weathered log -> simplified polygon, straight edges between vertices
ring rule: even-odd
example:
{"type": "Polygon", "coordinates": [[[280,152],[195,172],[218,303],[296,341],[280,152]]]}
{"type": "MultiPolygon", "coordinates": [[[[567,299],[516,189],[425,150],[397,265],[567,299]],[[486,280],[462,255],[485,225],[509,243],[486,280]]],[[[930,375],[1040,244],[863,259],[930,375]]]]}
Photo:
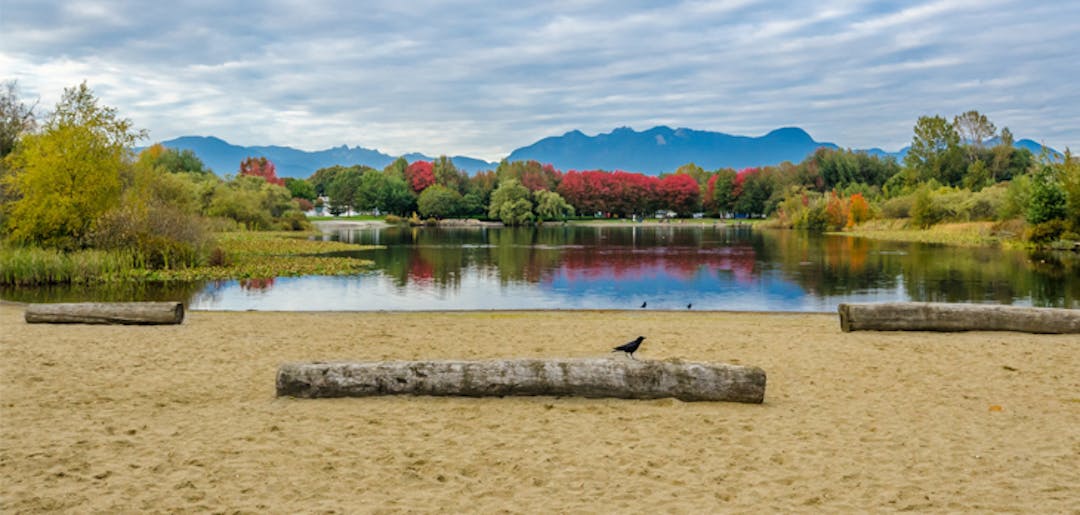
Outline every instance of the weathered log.
{"type": "Polygon", "coordinates": [[[892,303],[840,304],[838,308],[842,332],[862,330],[895,331],[1010,331],[1053,334],[1080,333],[1080,310],[1053,308],[1034,308],[996,305],[898,302],[892,303]]]}
{"type": "Polygon", "coordinates": [[[26,323],[91,324],[158,325],[182,323],[185,311],[182,302],[126,302],[124,303],[52,303],[28,305],[25,312],[26,323]]]}
{"type": "Polygon", "coordinates": [[[533,359],[470,361],[406,361],[402,362],[296,363],[280,365],[276,381],[277,395],[309,398],[332,397],[356,397],[403,394],[441,396],[573,396],[594,398],[607,397],[638,399],[674,398],[686,401],[727,401],[753,403],[763,403],[766,380],[766,373],[760,368],[723,364],[670,361],[638,361],[623,359],[533,359]]]}

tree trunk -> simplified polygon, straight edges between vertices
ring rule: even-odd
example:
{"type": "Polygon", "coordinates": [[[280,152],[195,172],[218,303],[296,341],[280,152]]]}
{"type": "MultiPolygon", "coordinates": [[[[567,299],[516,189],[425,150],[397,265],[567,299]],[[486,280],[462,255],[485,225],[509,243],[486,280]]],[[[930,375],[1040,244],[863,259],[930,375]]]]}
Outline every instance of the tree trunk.
{"type": "Polygon", "coordinates": [[[63,323],[96,324],[152,325],[181,324],[184,317],[184,306],[178,302],[129,302],[127,303],[67,303],[33,304],[28,305],[25,312],[26,323],[63,323]]]}
{"type": "Polygon", "coordinates": [[[1034,308],[994,305],[897,302],[872,304],[840,304],[838,308],[842,331],[847,332],[861,330],[895,331],[899,330],[918,331],[1011,331],[1035,333],[1080,333],[1080,310],[1052,308],[1034,308]]]}
{"type": "Polygon", "coordinates": [[[648,399],[672,397],[685,401],[727,401],[753,403],[763,403],[766,380],[766,373],[760,368],[721,364],[684,362],[679,360],[659,361],[636,361],[618,358],[590,359],[534,359],[471,361],[434,361],[283,364],[279,369],[276,383],[278,396],[317,398],[322,397],[354,397],[405,394],[443,396],[567,396],[648,399]]]}

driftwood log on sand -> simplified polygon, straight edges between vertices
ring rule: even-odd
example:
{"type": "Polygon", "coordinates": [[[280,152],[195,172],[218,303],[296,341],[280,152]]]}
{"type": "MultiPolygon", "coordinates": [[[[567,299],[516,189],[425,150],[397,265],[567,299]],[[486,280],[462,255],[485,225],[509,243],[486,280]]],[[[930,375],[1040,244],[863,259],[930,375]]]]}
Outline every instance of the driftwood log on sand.
{"type": "Polygon", "coordinates": [[[1080,333],[1080,310],[1071,309],[1018,307],[997,305],[897,302],[891,303],[840,304],[838,308],[842,331],[847,332],[861,330],[896,331],[1008,331],[1057,334],[1080,333]]]}
{"type": "Polygon", "coordinates": [[[63,303],[29,304],[25,311],[26,323],[89,324],[157,325],[179,324],[183,322],[185,310],[181,302],[126,302],[124,303],[63,303]]]}
{"type": "Polygon", "coordinates": [[[659,361],[638,361],[623,359],[590,359],[524,359],[473,361],[404,361],[398,362],[300,363],[284,364],[279,369],[276,383],[278,396],[307,397],[356,397],[403,394],[441,396],[548,396],[609,397],[635,399],[675,398],[686,401],[726,401],[750,403],[763,403],[767,375],[761,368],[722,364],[685,362],[677,360],[659,361]]]}

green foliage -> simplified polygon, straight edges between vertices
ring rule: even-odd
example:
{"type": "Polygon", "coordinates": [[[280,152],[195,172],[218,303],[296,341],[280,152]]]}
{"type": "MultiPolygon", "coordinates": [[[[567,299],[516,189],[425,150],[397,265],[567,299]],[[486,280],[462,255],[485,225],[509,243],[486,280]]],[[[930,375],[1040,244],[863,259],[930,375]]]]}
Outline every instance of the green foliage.
{"type": "Polygon", "coordinates": [[[963,151],[960,146],[960,138],[952,123],[939,116],[921,116],[914,127],[913,140],[904,161],[906,166],[915,172],[915,176],[921,181],[934,179],[948,185],[959,184],[966,170],[963,151]]]}
{"type": "Polygon", "coordinates": [[[157,168],[169,173],[190,173],[202,175],[212,173],[198,157],[194,152],[188,149],[179,150],[165,147],[160,143],[155,143],[141,152],[137,159],[136,165],[146,168],[157,168]]]}
{"type": "Polygon", "coordinates": [[[1025,239],[1030,242],[1042,244],[1051,242],[1059,239],[1066,230],[1066,225],[1064,221],[1060,219],[1049,219],[1030,226],[1025,233],[1025,239]]]}
{"type": "Polygon", "coordinates": [[[516,226],[530,224],[534,219],[534,215],[532,212],[532,203],[524,197],[519,199],[502,203],[498,213],[498,218],[506,225],[516,226]]]}
{"type": "Polygon", "coordinates": [[[18,242],[37,244],[64,249],[73,249],[82,246],[94,220],[118,203],[121,191],[121,171],[131,163],[128,148],[145,133],[133,129],[131,121],[119,117],[114,108],[100,106],[85,83],[78,87],[67,89],[40,133],[26,136],[8,159],[12,171],[3,179],[14,200],[6,203],[5,223],[11,238],[18,242]]]}
{"type": "Polygon", "coordinates": [[[937,202],[929,187],[925,186],[918,189],[914,196],[914,201],[911,210],[911,217],[914,224],[919,227],[926,228],[943,220],[946,215],[944,206],[939,202],[937,202]]]}
{"type": "Polygon", "coordinates": [[[292,178],[284,178],[285,186],[289,192],[292,198],[298,198],[305,199],[312,202],[316,201],[317,195],[314,187],[308,180],[292,178]]]}
{"type": "Polygon", "coordinates": [[[68,252],[44,248],[0,245],[0,284],[22,286],[75,283],[80,284],[122,277],[134,269],[135,260],[129,251],[106,251],[90,249],[68,252]]]}
{"type": "Polygon", "coordinates": [[[359,207],[360,196],[363,173],[359,168],[350,167],[335,173],[333,181],[326,187],[326,194],[329,198],[330,208],[331,213],[336,214],[344,213],[359,207]]]}
{"type": "Polygon", "coordinates": [[[910,218],[912,209],[914,202],[914,194],[909,194],[889,199],[883,202],[881,207],[882,215],[887,218],[899,219],[910,218]]]}
{"type": "Polygon", "coordinates": [[[962,181],[964,187],[974,191],[978,191],[991,183],[990,173],[985,163],[981,160],[976,160],[968,166],[967,172],[962,181]]]}
{"type": "Polygon", "coordinates": [[[574,215],[574,208],[565,201],[565,200],[559,193],[545,190],[538,190],[533,194],[535,202],[535,211],[538,219],[543,220],[563,220],[574,215]]]}
{"type": "Polygon", "coordinates": [[[523,225],[533,220],[532,203],[529,199],[529,190],[523,186],[515,179],[505,179],[500,182],[498,188],[492,193],[489,208],[489,217],[500,220],[506,225],[523,225]]]}
{"type": "Polygon", "coordinates": [[[1080,233],[1080,158],[1073,156],[1067,148],[1061,165],[1056,165],[1059,169],[1059,180],[1066,198],[1065,213],[1065,219],[1071,227],[1071,232],[1080,233]]]}
{"type": "Polygon", "coordinates": [[[1057,176],[1055,166],[1045,165],[1031,176],[1031,195],[1025,215],[1028,222],[1035,225],[1056,219],[1065,219],[1066,213],[1067,197],[1057,176]]]}
{"type": "Polygon", "coordinates": [[[436,184],[425,189],[419,196],[417,203],[418,209],[420,214],[425,217],[432,217],[436,219],[453,217],[460,211],[461,205],[463,200],[461,194],[456,191],[440,184],[436,184]]]}

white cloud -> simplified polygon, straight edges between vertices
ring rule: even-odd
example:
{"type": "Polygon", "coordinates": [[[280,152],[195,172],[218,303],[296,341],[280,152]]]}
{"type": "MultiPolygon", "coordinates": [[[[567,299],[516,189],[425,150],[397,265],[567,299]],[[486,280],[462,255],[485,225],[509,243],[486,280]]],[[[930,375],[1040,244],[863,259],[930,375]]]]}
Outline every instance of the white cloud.
{"type": "Polygon", "coordinates": [[[922,114],[950,115],[976,108],[1021,137],[1035,138],[1057,147],[1078,146],[1080,107],[1075,29],[1080,23],[1080,5],[1073,3],[1002,1],[876,2],[685,2],[672,5],[624,1],[559,2],[509,5],[496,2],[290,2],[63,2],[6,0],[0,20],[0,70],[49,107],[64,89],[86,79],[100,97],[160,140],[187,134],[215,135],[238,144],[280,144],[315,150],[341,144],[360,145],[392,153],[465,154],[494,160],[537,139],[578,128],[589,134],[627,125],[643,130],[654,124],[754,135],[782,126],[800,125],[817,138],[849,147],[898,148],[909,142],[914,121],[922,114]]]}

